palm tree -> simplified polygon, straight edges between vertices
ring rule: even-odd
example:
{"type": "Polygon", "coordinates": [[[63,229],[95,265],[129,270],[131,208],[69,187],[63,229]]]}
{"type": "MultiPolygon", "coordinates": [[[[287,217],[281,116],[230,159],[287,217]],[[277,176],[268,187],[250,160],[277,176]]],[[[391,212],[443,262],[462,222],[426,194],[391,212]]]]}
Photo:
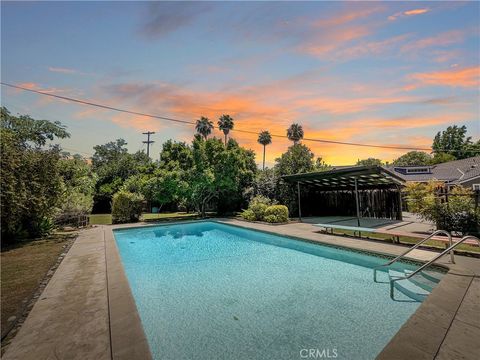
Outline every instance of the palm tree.
{"type": "Polygon", "coordinates": [[[266,145],[267,145],[271,144],[272,140],[271,133],[270,135],[269,131],[263,131],[259,134],[258,139],[258,143],[262,144],[264,148],[263,155],[263,171],[265,168],[265,153],[266,145]]]}
{"type": "Polygon", "coordinates": [[[287,130],[287,135],[288,139],[292,141],[296,144],[304,137],[304,132],[302,126],[296,123],[293,123],[287,130]]]}
{"type": "Polygon", "coordinates": [[[211,121],[206,117],[202,117],[198,120],[197,120],[195,128],[198,134],[199,134],[204,137],[205,141],[206,140],[208,135],[212,132],[214,126],[212,121],[211,121]]]}
{"type": "Polygon", "coordinates": [[[222,130],[225,136],[225,147],[227,144],[227,137],[231,129],[232,130],[234,127],[234,123],[233,118],[232,118],[228,115],[223,115],[219,118],[218,125],[220,130],[222,130]]]}

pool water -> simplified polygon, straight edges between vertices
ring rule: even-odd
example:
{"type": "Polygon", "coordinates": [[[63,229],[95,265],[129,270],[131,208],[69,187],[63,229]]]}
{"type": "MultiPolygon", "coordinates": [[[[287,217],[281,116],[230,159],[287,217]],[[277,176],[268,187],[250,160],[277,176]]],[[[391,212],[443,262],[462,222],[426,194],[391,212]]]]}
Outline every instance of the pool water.
{"type": "MultiPolygon", "coordinates": [[[[397,302],[390,299],[388,282],[375,283],[372,278],[372,268],[387,261],[379,257],[305,242],[213,222],[188,223],[129,229],[114,230],[115,237],[126,273],[154,359],[302,359],[312,349],[317,353],[340,359],[373,359],[421,304],[399,294],[397,302]]],[[[415,269],[411,265],[400,263],[394,265],[397,271],[415,269]]],[[[387,281],[386,273],[380,273],[379,278],[387,281]]]]}

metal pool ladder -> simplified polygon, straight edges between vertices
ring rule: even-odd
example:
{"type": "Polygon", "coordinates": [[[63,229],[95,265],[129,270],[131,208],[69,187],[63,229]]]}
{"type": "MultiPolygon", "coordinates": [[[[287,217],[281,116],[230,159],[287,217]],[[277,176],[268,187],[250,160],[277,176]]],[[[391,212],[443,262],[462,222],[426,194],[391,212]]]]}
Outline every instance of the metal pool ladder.
{"type": "MultiPolygon", "coordinates": [[[[437,230],[425,238],[420,241],[412,247],[408,249],[404,252],[390,261],[374,268],[374,282],[377,282],[377,270],[383,267],[389,266],[399,260],[412,251],[430,239],[438,234],[443,234],[447,235],[449,242],[449,247],[441,254],[442,256],[449,251],[452,246],[452,238],[451,234],[444,230],[437,230]]],[[[450,253],[451,262],[454,263],[454,253],[452,249],[450,253]]]]}
{"type": "MultiPolygon", "coordinates": [[[[452,244],[452,240],[450,234],[446,233],[450,236],[449,237],[450,246],[432,259],[418,268],[418,269],[410,273],[404,277],[399,277],[394,279],[390,279],[390,297],[394,300],[394,283],[397,281],[408,279],[412,277],[426,268],[443,256],[450,251],[452,262],[453,264],[453,249],[462,243],[469,239],[473,239],[477,241],[480,247],[480,239],[474,236],[470,235],[465,236],[461,238],[457,243],[452,244]]],[[[441,230],[438,230],[425,239],[420,242],[401,255],[387,263],[375,268],[374,269],[374,280],[376,283],[376,271],[381,267],[390,265],[399,259],[422,243],[436,234],[436,233],[440,232],[447,233],[441,230]]]]}

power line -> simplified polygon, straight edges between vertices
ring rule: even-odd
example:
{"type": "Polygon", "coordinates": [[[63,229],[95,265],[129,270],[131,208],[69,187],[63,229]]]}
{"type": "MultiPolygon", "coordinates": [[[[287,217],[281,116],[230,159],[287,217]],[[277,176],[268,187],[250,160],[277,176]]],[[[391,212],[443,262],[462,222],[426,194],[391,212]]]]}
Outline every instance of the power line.
{"type": "MultiPolygon", "coordinates": [[[[144,113],[118,108],[89,101],[63,96],[45,92],[3,82],[0,82],[0,84],[9,87],[42,95],[60,99],[85,105],[92,106],[114,111],[135,115],[184,124],[195,125],[195,122],[168,117],[144,113]]],[[[306,141],[342,145],[362,147],[378,148],[398,150],[422,151],[431,152],[435,151],[431,148],[424,148],[408,146],[395,146],[347,142],[321,139],[307,138],[303,138],[303,141],[306,141]]],[[[249,134],[258,135],[259,133],[255,131],[244,130],[240,129],[232,129],[232,131],[249,134]]],[[[460,152],[464,150],[438,150],[435,152],[460,152]]],[[[279,138],[288,138],[285,135],[271,134],[272,137],[279,138]]],[[[470,150],[473,152],[479,152],[479,150],[470,150]]]]}

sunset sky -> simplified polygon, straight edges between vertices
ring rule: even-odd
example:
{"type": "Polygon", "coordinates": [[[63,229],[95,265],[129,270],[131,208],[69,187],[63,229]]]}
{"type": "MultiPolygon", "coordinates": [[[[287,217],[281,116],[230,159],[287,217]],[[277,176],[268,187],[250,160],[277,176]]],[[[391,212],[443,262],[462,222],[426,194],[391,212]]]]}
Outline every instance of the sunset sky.
{"type": "MultiPolygon", "coordinates": [[[[220,114],[229,114],[235,119],[235,128],[259,132],[263,130],[282,135],[293,121],[302,124],[307,138],[390,145],[404,145],[429,148],[436,132],[454,124],[467,126],[469,134],[475,139],[480,138],[479,89],[480,75],[479,2],[199,2],[195,3],[63,2],[2,2],[1,67],[2,81],[59,95],[73,97],[140,112],[192,121],[206,115],[216,123],[220,114]]],[[[92,146],[121,138],[126,139],[132,152],[142,149],[143,131],[156,131],[151,154],[156,160],[163,141],[170,139],[190,141],[194,132],[193,126],[178,124],[79,105],[2,87],[1,102],[13,113],[28,114],[37,119],[57,120],[67,125],[72,137],[61,144],[71,152],[93,153],[92,146]]],[[[406,151],[345,146],[304,141],[308,146],[328,163],[338,165],[355,163],[359,158],[376,157],[390,161],[406,151]]],[[[275,138],[267,150],[267,163],[271,164],[291,144],[288,140],[275,138]]],[[[255,135],[233,132],[232,136],[242,145],[255,150],[260,164],[262,152],[255,135]]]]}

